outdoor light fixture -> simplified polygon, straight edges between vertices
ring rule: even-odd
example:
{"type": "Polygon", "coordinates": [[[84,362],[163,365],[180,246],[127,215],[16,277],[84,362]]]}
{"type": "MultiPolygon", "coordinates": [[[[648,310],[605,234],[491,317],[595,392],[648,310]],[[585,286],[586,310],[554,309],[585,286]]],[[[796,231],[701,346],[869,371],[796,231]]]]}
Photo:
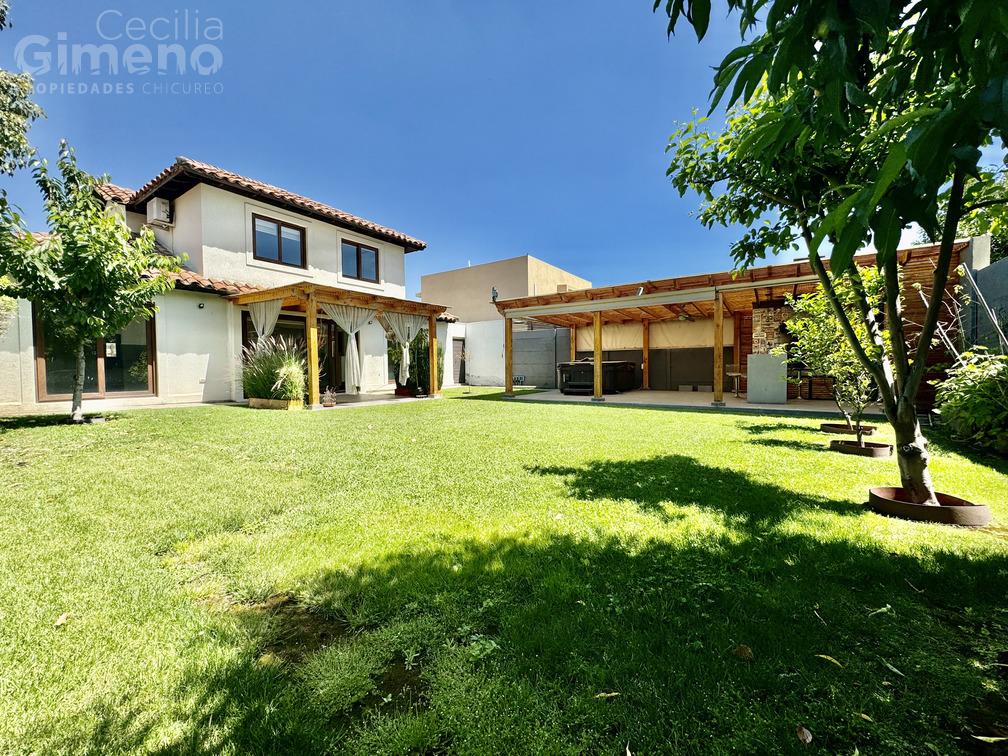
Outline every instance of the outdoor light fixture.
{"type": "Polygon", "coordinates": [[[198,304],[198,309],[202,309],[201,310],[205,308],[205,303],[201,302],[199,303],[198,304]]]}
{"type": "Polygon", "coordinates": [[[492,287],[491,290],[491,299],[494,304],[497,300],[499,295],[497,290],[496,287],[492,287]]]}

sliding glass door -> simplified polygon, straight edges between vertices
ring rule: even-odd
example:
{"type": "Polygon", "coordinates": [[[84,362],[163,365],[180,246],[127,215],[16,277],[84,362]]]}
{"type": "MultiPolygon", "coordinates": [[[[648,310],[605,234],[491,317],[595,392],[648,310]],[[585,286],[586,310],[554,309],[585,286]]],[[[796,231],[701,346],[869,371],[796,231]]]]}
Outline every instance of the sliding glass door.
{"type": "MultiPolygon", "coordinates": [[[[152,320],[133,322],[120,332],[85,345],[84,397],[90,399],[123,396],[141,396],[155,394],[154,339],[154,324],[152,320]]],[[[35,310],[34,321],[36,356],[36,377],[39,401],[67,400],[72,397],[76,367],[75,348],[46,327],[44,315],[35,310]]]]}

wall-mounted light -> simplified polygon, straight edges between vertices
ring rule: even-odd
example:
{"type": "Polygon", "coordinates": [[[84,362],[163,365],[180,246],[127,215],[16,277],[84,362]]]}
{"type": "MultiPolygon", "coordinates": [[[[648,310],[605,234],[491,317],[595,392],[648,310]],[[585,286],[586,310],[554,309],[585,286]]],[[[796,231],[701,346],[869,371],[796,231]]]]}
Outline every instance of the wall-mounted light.
{"type": "Polygon", "coordinates": [[[198,304],[198,309],[202,309],[201,310],[205,308],[205,303],[201,302],[199,303],[198,304]]]}

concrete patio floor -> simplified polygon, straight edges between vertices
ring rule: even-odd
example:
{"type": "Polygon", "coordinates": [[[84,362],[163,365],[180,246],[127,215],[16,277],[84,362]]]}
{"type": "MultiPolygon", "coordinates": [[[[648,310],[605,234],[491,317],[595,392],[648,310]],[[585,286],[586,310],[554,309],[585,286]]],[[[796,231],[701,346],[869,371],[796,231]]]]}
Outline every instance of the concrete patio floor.
{"type": "MultiPolygon", "coordinates": [[[[787,414],[821,416],[838,414],[836,406],[831,400],[791,400],[786,404],[765,404],[749,403],[744,396],[738,397],[731,393],[724,394],[724,407],[712,407],[713,392],[660,391],[656,390],[636,390],[623,393],[605,395],[604,401],[596,404],[616,406],[638,406],[654,408],[666,408],[770,414],[787,414]]],[[[593,403],[591,395],[565,395],[554,389],[516,395],[515,401],[570,403],[593,403]]],[[[882,414],[878,407],[867,410],[866,415],[878,416],[882,414]]]]}

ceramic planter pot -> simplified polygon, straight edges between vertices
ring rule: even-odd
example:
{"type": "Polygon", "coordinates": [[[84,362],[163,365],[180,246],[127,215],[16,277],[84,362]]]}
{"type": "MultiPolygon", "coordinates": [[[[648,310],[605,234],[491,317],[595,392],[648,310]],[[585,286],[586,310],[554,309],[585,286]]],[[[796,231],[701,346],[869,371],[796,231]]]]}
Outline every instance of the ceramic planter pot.
{"type": "Polygon", "coordinates": [[[831,450],[846,454],[869,457],[890,457],[893,452],[893,446],[889,444],[874,442],[865,442],[864,446],[860,446],[856,440],[831,440],[829,446],[831,450]]]}
{"type": "Polygon", "coordinates": [[[254,398],[249,398],[249,407],[255,409],[299,410],[303,409],[303,402],[299,400],[282,400],[254,398]]]}
{"type": "MultiPolygon", "coordinates": [[[[822,423],[819,429],[823,432],[833,434],[852,435],[856,435],[856,430],[848,428],[846,423],[822,423]]],[[[873,434],[877,426],[866,425],[862,425],[863,435],[867,436],[873,434]]]]}
{"type": "Polygon", "coordinates": [[[878,487],[870,489],[867,507],[877,513],[910,520],[930,522],[969,527],[981,527],[990,523],[992,518],[989,508],[983,505],[978,505],[960,498],[941,493],[936,494],[940,506],[930,506],[909,502],[905,489],[898,487],[878,487]]]}

